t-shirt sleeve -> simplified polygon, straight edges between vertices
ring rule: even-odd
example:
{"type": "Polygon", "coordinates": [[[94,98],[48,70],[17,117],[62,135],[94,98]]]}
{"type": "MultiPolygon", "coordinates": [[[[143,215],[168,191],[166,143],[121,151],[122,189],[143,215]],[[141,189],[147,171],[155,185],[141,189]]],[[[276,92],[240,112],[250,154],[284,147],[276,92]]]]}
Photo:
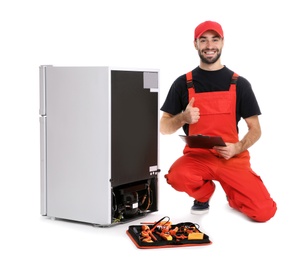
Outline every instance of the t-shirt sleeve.
{"type": "Polygon", "coordinates": [[[187,105],[188,95],[188,90],[187,92],[185,77],[184,79],[183,76],[175,80],[171,87],[170,88],[165,100],[160,110],[167,113],[174,115],[176,115],[184,111],[187,105]]]}
{"type": "Polygon", "coordinates": [[[246,118],[256,115],[261,115],[261,111],[254,92],[250,83],[248,80],[242,77],[239,77],[237,82],[237,86],[238,90],[237,93],[239,96],[237,99],[238,103],[237,108],[241,117],[245,119],[246,118]]]}

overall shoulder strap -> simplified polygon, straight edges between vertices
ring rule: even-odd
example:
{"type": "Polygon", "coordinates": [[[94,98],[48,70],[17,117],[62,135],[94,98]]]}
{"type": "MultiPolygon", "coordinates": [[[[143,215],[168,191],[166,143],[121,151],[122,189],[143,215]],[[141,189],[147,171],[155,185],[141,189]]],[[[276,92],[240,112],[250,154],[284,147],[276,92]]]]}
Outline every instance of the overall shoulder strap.
{"type": "Polygon", "coordinates": [[[192,71],[191,71],[187,73],[186,74],[186,81],[188,92],[188,102],[191,98],[192,97],[193,97],[195,93],[194,85],[193,84],[192,71]]]}
{"type": "Polygon", "coordinates": [[[232,84],[236,84],[237,80],[239,76],[238,74],[234,72],[232,76],[231,83],[232,84]]]}
{"type": "Polygon", "coordinates": [[[192,76],[192,71],[191,71],[187,73],[186,72],[186,76],[187,88],[189,89],[190,88],[194,88],[192,76]]]}
{"type": "Polygon", "coordinates": [[[232,76],[231,82],[230,85],[230,90],[236,91],[234,90],[236,90],[236,86],[237,80],[239,76],[238,74],[234,72],[232,76]]]}

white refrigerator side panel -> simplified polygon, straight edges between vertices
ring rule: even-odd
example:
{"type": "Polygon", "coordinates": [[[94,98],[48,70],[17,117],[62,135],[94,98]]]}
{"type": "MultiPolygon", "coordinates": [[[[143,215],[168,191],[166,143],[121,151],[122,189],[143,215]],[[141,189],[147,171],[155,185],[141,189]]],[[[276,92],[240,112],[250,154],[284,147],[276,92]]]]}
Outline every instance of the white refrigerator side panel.
{"type": "Polygon", "coordinates": [[[111,208],[110,161],[110,94],[109,73],[107,67],[46,67],[46,74],[47,147],[46,149],[47,159],[47,216],[97,224],[111,224],[111,208]]]}

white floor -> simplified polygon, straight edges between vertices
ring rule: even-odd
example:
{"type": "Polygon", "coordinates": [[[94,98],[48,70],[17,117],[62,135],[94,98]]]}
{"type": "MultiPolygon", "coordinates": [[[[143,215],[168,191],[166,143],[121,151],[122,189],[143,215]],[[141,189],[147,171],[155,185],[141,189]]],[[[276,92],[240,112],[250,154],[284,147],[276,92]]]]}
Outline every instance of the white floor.
{"type": "Polygon", "coordinates": [[[1,197],[2,211],[1,220],[1,241],[0,259],[7,259],[103,259],[105,255],[114,259],[185,259],[189,258],[206,259],[253,259],[287,259],[287,255],[294,255],[293,259],[300,259],[301,254],[298,248],[299,244],[298,239],[300,227],[297,214],[293,214],[293,209],[283,201],[278,202],[279,209],[275,217],[266,223],[255,223],[248,220],[243,216],[228,207],[224,194],[219,185],[211,201],[210,213],[202,216],[196,216],[189,213],[192,200],[182,193],[174,192],[160,176],[161,185],[160,190],[160,210],[141,219],[128,223],[106,228],[101,228],[90,225],[46,218],[39,215],[39,196],[37,187],[28,189],[21,182],[10,188],[7,197],[1,197]],[[189,221],[199,224],[202,231],[209,235],[212,245],[197,247],[155,249],[138,249],[125,233],[129,225],[139,225],[141,221],[155,221],[167,215],[173,223],[189,221]],[[21,196],[15,195],[18,189],[21,196]]]}

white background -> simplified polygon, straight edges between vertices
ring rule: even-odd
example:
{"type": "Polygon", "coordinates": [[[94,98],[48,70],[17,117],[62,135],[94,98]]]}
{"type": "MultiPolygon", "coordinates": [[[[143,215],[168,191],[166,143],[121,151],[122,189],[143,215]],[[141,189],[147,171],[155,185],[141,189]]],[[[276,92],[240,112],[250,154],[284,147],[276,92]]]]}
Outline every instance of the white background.
{"type": "MultiPolygon", "coordinates": [[[[262,259],[285,258],[289,255],[294,255],[293,259],[300,259],[299,236],[301,231],[299,217],[301,195],[299,186],[300,162],[300,125],[299,121],[300,105],[300,27],[301,21],[298,1],[250,1],[218,0],[214,1],[192,0],[183,1],[87,0],[12,0],[1,1],[0,8],[0,156],[0,207],[1,259],[103,259],[105,254],[113,259],[133,258],[158,259],[262,259]],[[192,216],[189,212],[193,200],[185,194],[177,192],[167,185],[163,177],[170,165],[182,152],[183,144],[177,135],[160,136],[160,199],[159,212],[148,215],[147,220],[154,221],[167,215],[173,223],[188,221],[196,222],[204,232],[208,234],[213,242],[211,246],[145,250],[138,249],[125,234],[128,225],[120,225],[109,228],[97,228],[87,225],[51,220],[40,216],[39,125],[39,78],[38,69],[40,65],[83,66],[113,66],[133,68],[149,68],[160,69],[160,104],[162,104],[169,88],[175,78],[198,66],[199,58],[193,46],[193,33],[196,26],[204,20],[216,20],[222,24],[225,35],[222,63],[246,78],[251,82],[262,111],[261,120],[263,135],[256,145],[250,149],[253,169],[261,176],[278,206],[276,216],[267,223],[254,223],[229,208],[219,184],[212,200],[209,214],[201,217],[192,216]]],[[[241,135],[245,129],[242,123],[241,135]]]]}

